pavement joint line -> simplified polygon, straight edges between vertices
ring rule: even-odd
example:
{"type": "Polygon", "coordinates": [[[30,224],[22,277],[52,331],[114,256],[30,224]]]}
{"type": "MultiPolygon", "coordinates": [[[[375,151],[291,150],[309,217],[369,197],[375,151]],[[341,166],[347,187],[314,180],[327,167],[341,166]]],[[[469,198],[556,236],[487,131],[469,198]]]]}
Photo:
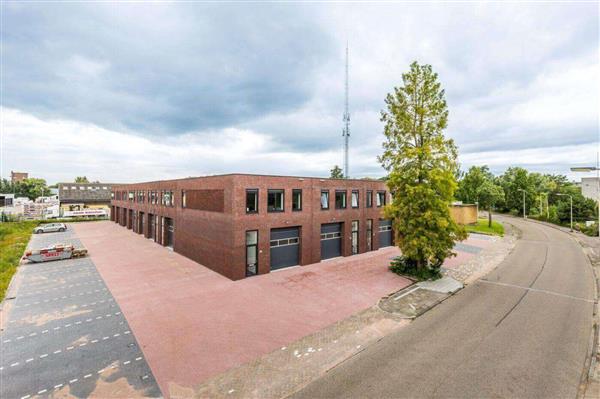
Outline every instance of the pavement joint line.
{"type": "Polygon", "coordinates": [[[85,282],[87,283],[82,283],[66,286],[55,287],[36,291],[29,292],[26,294],[20,295],[20,297],[28,297],[35,296],[40,294],[58,290],[62,290],[66,288],[72,288],[78,286],[92,284],[98,284],[98,282],[85,282]]]}
{"type": "MultiPolygon", "coordinates": [[[[74,294],[69,297],[70,296],[65,296],[47,299],[48,302],[61,300],[62,299],[67,299],[73,297],[84,295],[89,295],[102,291],[89,291],[91,292],[86,292],[78,294],[74,294]]],[[[21,305],[15,306],[15,309],[20,308],[28,307],[36,304],[40,304],[39,300],[37,303],[29,303],[21,305]]],[[[105,301],[114,301],[114,299],[107,298],[105,301]]],[[[74,305],[79,307],[83,307],[83,305],[74,305]]],[[[97,302],[92,303],[95,305],[97,302]]],[[[91,304],[87,304],[88,307],[91,304]]],[[[106,289],[102,290],[105,291],[106,289]]]]}
{"type": "Polygon", "coordinates": [[[563,294],[557,293],[549,290],[537,289],[530,287],[521,286],[512,284],[497,282],[482,279],[478,281],[480,281],[483,283],[502,286],[514,288],[525,289],[523,290],[529,291],[543,293],[551,295],[570,299],[577,300],[590,303],[594,303],[594,300],[563,294]]]}

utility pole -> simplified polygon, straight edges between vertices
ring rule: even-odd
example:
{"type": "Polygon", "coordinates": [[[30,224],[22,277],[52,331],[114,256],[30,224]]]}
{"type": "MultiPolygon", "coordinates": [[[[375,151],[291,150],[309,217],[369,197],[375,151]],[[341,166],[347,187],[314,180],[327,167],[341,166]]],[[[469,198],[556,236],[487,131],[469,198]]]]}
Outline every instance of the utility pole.
{"type": "Polygon", "coordinates": [[[349,179],[349,148],[350,126],[349,99],[349,76],[348,43],[346,49],[345,76],[345,108],[343,118],[344,126],[342,135],[344,139],[344,177],[349,179]]]}

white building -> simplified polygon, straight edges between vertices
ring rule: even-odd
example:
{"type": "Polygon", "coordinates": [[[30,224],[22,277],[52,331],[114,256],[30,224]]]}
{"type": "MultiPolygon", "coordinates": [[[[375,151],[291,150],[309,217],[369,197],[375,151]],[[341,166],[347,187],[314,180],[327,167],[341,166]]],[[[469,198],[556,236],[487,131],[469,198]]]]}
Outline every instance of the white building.
{"type": "Polygon", "coordinates": [[[592,200],[597,201],[599,193],[598,184],[598,177],[584,177],[578,185],[581,187],[581,191],[583,196],[592,200]]]}

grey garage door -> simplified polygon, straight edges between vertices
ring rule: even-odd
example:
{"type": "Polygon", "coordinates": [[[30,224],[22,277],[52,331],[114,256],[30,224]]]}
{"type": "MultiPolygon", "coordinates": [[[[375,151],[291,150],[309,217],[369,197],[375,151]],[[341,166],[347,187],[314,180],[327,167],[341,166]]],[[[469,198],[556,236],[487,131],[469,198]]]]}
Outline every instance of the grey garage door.
{"type": "Polygon", "coordinates": [[[270,269],[274,270],[299,264],[299,227],[292,227],[290,228],[272,229],[270,235],[270,269]]]}
{"type": "Polygon", "coordinates": [[[321,224],[321,258],[322,260],[331,258],[341,256],[342,252],[341,250],[342,230],[342,223],[333,223],[329,224],[321,224]]]}
{"type": "Polygon", "coordinates": [[[379,220],[379,248],[384,247],[391,246],[393,243],[392,220],[379,220]]]}

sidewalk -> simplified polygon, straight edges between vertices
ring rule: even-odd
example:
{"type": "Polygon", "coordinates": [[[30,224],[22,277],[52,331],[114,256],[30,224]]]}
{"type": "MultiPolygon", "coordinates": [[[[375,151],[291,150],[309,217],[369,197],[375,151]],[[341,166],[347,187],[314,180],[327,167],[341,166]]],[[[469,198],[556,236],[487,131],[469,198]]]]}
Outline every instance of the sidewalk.
{"type": "Polygon", "coordinates": [[[511,229],[509,234],[504,238],[473,235],[458,245],[459,256],[447,260],[444,265],[445,278],[432,282],[424,282],[409,286],[385,297],[378,304],[269,353],[239,367],[231,369],[197,386],[195,390],[195,397],[228,398],[276,398],[285,397],[297,391],[332,368],[388,335],[409,325],[412,318],[418,316],[445,299],[463,286],[462,281],[469,281],[476,276],[483,275],[498,265],[510,251],[514,245],[516,238],[511,229]],[[381,305],[387,298],[393,307],[399,307],[403,310],[399,312],[381,305]],[[461,283],[452,278],[448,274],[459,275],[463,278],[461,283]],[[412,304],[414,313],[407,315],[407,309],[411,309],[412,304]],[[397,301],[393,300],[398,296],[402,297],[397,301]]]}

